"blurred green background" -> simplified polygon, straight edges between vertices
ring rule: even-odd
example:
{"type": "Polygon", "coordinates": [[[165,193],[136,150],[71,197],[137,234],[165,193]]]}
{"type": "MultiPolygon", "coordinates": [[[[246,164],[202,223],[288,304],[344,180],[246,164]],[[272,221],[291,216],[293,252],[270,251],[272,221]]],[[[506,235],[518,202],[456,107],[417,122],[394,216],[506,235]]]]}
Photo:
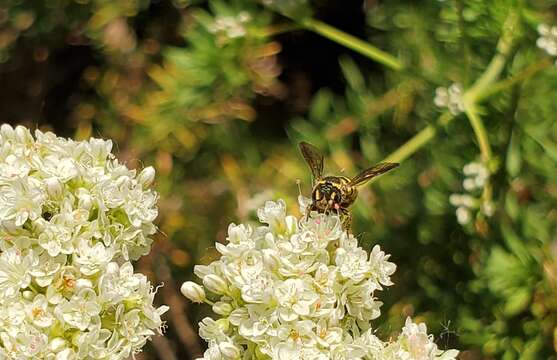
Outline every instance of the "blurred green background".
{"type": "Polygon", "coordinates": [[[351,175],[386,158],[403,163],[398,169],[363,188],[354,208],[354,229],[365,249],[379,243],[397,265],[395,285],[383,293],[383,316],[375,322],[379,334],[388,339],[409,315],[427,323],[441,348],[461,348],[461,359],[557,359],[557,71],[550,56],[536,46],[539,24],[555,24],[557,0],[307,1],[295,0],[231,1],[143,0],[64,0],[42,1],[4,0],[0,6],[0,121],[48,130],[80,140],[92,136],[114,139],[117,157],[131,167],[156,166],[160,232],[151,253],[136,265],[156,283],[165,283],[156,300],[169,306],[167,336],[154,338],[138,359],[195,359],[205,347],[196,334],[197,324],[211,309],[189,305],[177,290],[183,281],[193,279],[193,265],[215,260],[214,241],[224,241],[229,222],[255,222],[255,211],[265,200],[283,198],[297,214],[298,179],[303,194],[310,195],[310,172],[297,150],[297,143],[305,139],[324,151],[327,173],[351,175]],[[459,83],[471,100],[467,114],[434,105],[434,97],[453,83],[459,83]],[[465,164],[481,162],[491,175],[486,184],[475,190],[463,189],[465,164]],[[469,194],[474,204],[459,210],[450,201],[452,194],[469,194]]]}

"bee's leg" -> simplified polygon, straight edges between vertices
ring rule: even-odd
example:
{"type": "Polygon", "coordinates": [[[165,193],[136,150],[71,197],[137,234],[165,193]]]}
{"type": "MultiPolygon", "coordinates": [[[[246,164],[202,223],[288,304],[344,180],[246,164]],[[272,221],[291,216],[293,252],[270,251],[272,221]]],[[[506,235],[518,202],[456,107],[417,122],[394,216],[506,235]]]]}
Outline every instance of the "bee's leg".
{"type": "Polygon", "coordinates": [[[343,212],[342,223],[342,228],[348,232],[352,231],[351,230],[352,220],[352,216],[350,212],[350,211],[346,210],[348,211],[343,212]]]}
{"type": "Polygon", "coordinates": [[[307,207],[305,217],[307,219],[309,219],[311,211],[315,211],[319,212],[318,211],[317,207],[312,203],[307,207]]]}

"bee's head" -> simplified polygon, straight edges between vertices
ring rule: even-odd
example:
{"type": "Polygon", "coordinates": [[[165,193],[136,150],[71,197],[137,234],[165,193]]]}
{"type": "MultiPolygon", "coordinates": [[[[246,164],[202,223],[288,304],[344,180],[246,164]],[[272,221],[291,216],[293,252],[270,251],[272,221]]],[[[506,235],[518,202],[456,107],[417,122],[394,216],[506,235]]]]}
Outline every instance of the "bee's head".
{"type": "Polygon", "coordinates": [[[314,204],[318,209],[323,211],[328,210],[337,210],[349,206],[352,201],[349,199],[352,195],[353,189],[347,185],[349,181],[349,179],[342,177],[336,177],[332,176],[330,177],[326,177],[320,180],[315,184],[312,195],[312,199],[314,204]]]}

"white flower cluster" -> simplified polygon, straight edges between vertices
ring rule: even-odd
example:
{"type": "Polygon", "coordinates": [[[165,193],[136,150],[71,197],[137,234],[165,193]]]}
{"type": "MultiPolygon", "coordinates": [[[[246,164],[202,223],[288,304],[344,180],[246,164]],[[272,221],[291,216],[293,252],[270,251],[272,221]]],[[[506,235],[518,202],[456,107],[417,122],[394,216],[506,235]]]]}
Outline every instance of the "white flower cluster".
{"type": "Polygon", "coordinates": [[[157,217],[156,193],[148,189],[154,178],[154,168],[148,167],[138,175],[117,162],[111,152],[112,142],[96,139],[79,143],[36,130],[34,138],[27,128],[2,125],[0,129],[0,359],[125,359],[140,350],[150,336],[162,330],[161,316],[167,307],[153,308],[154,291],[144,274],[135,274],[129,261],[149,252],[151,241],[150,237],[156,229],[152,222],[157,217]]]}
{"type": "Polygon", "coordinates": [[[463,166],[463,173],[465,177],[462,184],[467,193],[465,194],[452,194],[449,198],[450,203],[457,208],[456,211],[457,220],[462,225],[467,225],[472,219],[473,215],[478,209],[484,215],[489,217],[493,215],[495,209],[493,203],[491,202],[482,201],[481,197],[479,193],[486,185],[489,180],[490,174],[488,169],[482,164],[477,162],[473,162],[463,166]]]}
{"type": "Polygon", "coordinates": [[[245,26],[252,18],[250,14],[246,11],[242,11],[236,15],[238,16],[217,16],[212,24],[209,28],[209,32],[216,34],[221,34],[230,39],[239,38],[245,36],[247,32],[245,26]]]}
{"type": "Polygon", "coordinates": [[[463,89],[461,85],[457,83],[453,83],[449,88],[441,87],[436,88],[435,94],[434,103],[437,107],[443,108],[447,108],[451,114],[456,115],[462,113],[465,109],[463,98],[463,89]]]}
{"type": "Polygon", "coordinates": [[[458,350],[443,351],[439,350],[423,324],[416,325],[409,318],[399,337],[394,341],[385,342],[376,337],[370,321],[379,317],[382,303],[376,297],[377,292],[393,284],[390,279],[396,268],[387,255],[376,245],[369,254],[359,246],[356,238],[342,229],[338,216],[313,213],[300,219],[286,214],[284,201],[268,202],[258,212],[259,220],[266,225],[257,227],[231,224],[228,230],[228,244],[215,243],[222,257],[207,266],[196,265],[194,273],[202,279],[203,287],[193,282],[184,283],[181,290],[184,295],[194,302],[205,302],[211,305],[219,319],[205,318],[200,324],[200,334],[209,344],[203,359],[211,360],[226,359],[271,359],[292,360],[305,359],[326,360],[331,359],[410,360],[455,359],[458,350]]]}
{"type": "Polygon", "coordinates": [[[540,24],[537,29],[540,36],[536,43],[538,47],[546,52],[551,56],[556,57],[557,55],[557,26],[553,26],[551,27],[545,24],[540,24]]]}

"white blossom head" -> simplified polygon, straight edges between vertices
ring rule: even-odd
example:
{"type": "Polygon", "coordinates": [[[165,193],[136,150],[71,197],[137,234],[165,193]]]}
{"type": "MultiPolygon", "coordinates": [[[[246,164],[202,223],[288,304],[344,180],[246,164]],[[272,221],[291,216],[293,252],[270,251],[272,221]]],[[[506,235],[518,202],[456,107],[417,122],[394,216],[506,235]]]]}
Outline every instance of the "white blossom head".
{"type": "Polygon", "coordinates": [[[443,87],[436,88],[435,92],[434,103],[437,107],[442,108],[447,108],[451,114],[456,115],[462,113],[465,109],[463,97],[464,93],[462,86],[458,83],[454,83],[447,88],[443,87]]]}
{"type": "Polygon", "coordinates": [[[491,217],[495,211],[495,206],[492,201],[484,199],[481,193],[488,184],[490,177],[490,173],[487,167],[480,162],[472,162],[465,165],[462,170],[464,177],[462,182],[462,186],[465,191],[465,194],[451,194],[449,198],[449,202],[456,207],[455,213],[459,224],[464,225],[471,223],[475,215],[479,213],[487,217],[491,217]]]}
{"type": "Polygon", "coordinates": [[[550,26],[546,24],[540,24],[537,29],[539,34],[536,44],[539,48],[543,50],[549,55],[553,57],[557,57],[557,26],[550,26]]]}
{"type": "Polygon", "coordinates": [[[224,42],[243,37],[247,35],[247,24],[253,19],[250,13],[246,11],[242,11],[234,15],[224,15],[216,16],[213,22],[208,27],[209,32],[221,36],[220,41],[224,42]]]}
{"type": "Polygon", "coordinates": [[[21,126],[15,128],[5,124],[0,127],[0,358],[40,359],[125,359],[140,350],[150,336],[162,330],[161,316],[167,308],[153,306],[154,291],[144,275],[135,273],[129,261],[149,252],[155,227],[157,193],[148,188],[154,177],[154,171],[150,166],[138,174],[118,162],[112,154],[112,142],[99,139],[78,142],[58,137],[52,133],[38,131],[32,136],[29,130],[21,126]]]}
{"type": "Polygon", "coordinates": [[[356,238],[342,229],[338,216],[313,213],[299,218],[286,214],[286,203],[269,201],[257,212],[261,225],[254,228],[248,225],[229,225],[227,243],[215,245],[222,257],[208,265],[197,265],[193,272],[202,279],[203,287],[190,282],[183,283],[182,291],[185,296],[195,302],[203,301],[211,305],[216,317],[203,319],[200,324],[200,336],[207,341],[208,347],[203,359],[348,359],[406,359],[410,360],[437,359],[455,359],[457,352],[438,351],[430,336],[422,337],[424,325],[416,329],[408,322],[399,340],[384,342],[374,335],[372,321],[381,315],[382,302],[378,300],[378,295],[385,287],[393,285],[390,277],[396,270],[396,265],[388,261],[389,257],[376,245],[370,254],[360,247],[356,238]],[[403,351],[406,357],[391,357],[403,351]]]}

